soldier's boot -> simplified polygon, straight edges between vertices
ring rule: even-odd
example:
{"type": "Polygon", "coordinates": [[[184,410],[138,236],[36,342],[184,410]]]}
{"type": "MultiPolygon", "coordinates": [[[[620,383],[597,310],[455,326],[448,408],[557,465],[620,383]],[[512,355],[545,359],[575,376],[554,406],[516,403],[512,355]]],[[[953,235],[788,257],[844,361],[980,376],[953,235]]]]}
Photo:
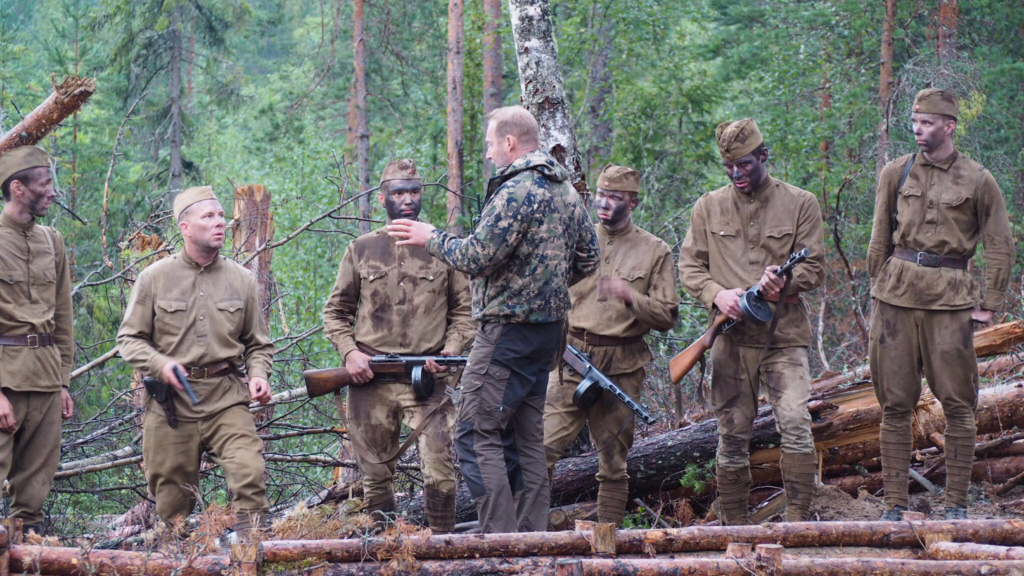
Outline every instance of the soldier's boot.
{"type": "Polygon", "coordinates": [[[880,434],[880,451],[881,455],[884,496],[884,501],[887,509],[893,509],[899,507],[906,510],[909,504],[908,490],[911,449],[911,442],[909,434],[905,434],[883,427],[880,434]]]}
{"type": "Polygon", "coordinates": [[[895,522],[902,521],[902,513],[908,510],[905,506],[895,505],[883,512],[879,519],[881,521],[886,521],[895,522]]]}
{"type": "Polygon", "coordinates": [[[454,531],[455,517],[456,493],[454,489],[450,491],[444,491],[425,485],[424,492],[425,510],[429,526],[433,534],[446,534],[454,531]]]}
{"type": "Polygon", "coordinates": [[[235,535],[234,538],[238,542],[247,542],[252,540],[261,538],[266,525],[267,517],[265,513],[252,511],[247,512],[243,511],[239,511],[235,513],[235,520],[233,530],[235,535]]]}
{"type": "Polygon", "coordinates": [[[628,480],[619,480],[617,481],[600,481],[597,502],[597,515],[599,523],[609,523],[621,526],[625,513],[625,509],[628,499],[628,480]]]}
{"type": "Polygon", "coordinates": [[[816,453],[787,453],[783,452],[780,462],[787,502],[785,517],[787,522],[799,522],[806,521],[809,516],[809,510],[815,491],[816,453]]]}
{"type": "Polygon", "coordinates": [[[751,479],[749,466],[741,469],[724,468],[719,464],[716,472],[718,488],[719,514],[723,526],[730,525],[745,525],[750,524],[748,505],[751,479]]]}
{"type": "Polygon", "coordinates": [[[380,495],[366,502],[363,508],[363,512],[371,517],[377,529],[385,526],[394,514],[396,510],[396,504],[393,492],[380,495]]]}
{"type": "Polygon", "coordinates": [[[945,489],[945,508],[948,514],[953,509],[953,519],[965,519],[968,502],[968,490],[970,483],[976,437],[972,436],[968,437],[952,436],[947,432],[944,437],[945,449],[946,478],[945,489]],[[960,516],[960,509],[963,509],[963,516],[960,516]]]}

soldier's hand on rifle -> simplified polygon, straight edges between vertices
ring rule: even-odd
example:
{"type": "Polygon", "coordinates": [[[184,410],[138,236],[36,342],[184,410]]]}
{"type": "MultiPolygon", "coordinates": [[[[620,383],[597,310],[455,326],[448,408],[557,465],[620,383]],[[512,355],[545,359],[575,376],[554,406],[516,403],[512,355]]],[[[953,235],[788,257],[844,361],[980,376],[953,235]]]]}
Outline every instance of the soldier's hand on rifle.
{"type": "Polygon", "coordinates": [[[184,388],[174,373],[174,367],[178,367],[183,372],[188,373],[180,363],[173,361],[168,361],[161,370],[161,379],[167,384],[179,391],[184,392],[184,388]]]}
{"type": "MultiPolygon", "coordinates": [[[[448,371],[449,367],[441,367],[438,363],[429,357],[424,364],[424,368],[429,372],[434,373],[440,373],[448,371]]],[[[438,355],[445,356],[453,356],[452,352],[446,350],[442,350],[438,355]]]]}
{"type": "Polygon", "coordinates": [[[252,400],[259,402],[262,405],[266,405],[271,399],[270,385],[265,379],[258,377],[254,377],[249,379],[248,387],[252,400]]]}
{"type": "Polygon", "coordinates": [[[600,277],[597,282],[597,292],[599,299],[603,299],[611,297],[630,305],[635,303],[634,291],[625,280],[620,278],[606,277],[600,277]]]}
{"type": "Polygon", "coordinates": [[[780,267],[776,266],[769,266],[766,269],[759,283],[759,290],[765,299],[771,301],[777,301],[785,284],[785,278],[776,275],[775,272],[780,267]]]}
{"type": "Polygon", "coordinates": [[[729,318],[736,321],[740,321],[744,318],[740,306],[740,299],[745,291],[741,289],[726,289],[718,292],[714,300],[714,305],[729,318]]]}
{"type": "Polygon", "coordinates": [[[353,383],[359,385],[368,383],[374,376],[369,364],[371,357],[358,350],[352,350],[345,356],[345,367],[352,379],[353,383]]]}

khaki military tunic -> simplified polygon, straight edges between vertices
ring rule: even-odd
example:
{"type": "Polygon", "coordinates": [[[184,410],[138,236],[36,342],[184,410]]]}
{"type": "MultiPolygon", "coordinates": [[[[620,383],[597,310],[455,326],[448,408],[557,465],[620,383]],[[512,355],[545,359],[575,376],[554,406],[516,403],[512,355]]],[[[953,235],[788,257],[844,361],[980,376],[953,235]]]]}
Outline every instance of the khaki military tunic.
{"type": "Polygon", "coordinates": [[[768,266],[782,264],[792,253],[808,247],[811,258],[794,268],[789,295],[799,295],[799,304],[782,303],[774,307],[779,320],[768,351],[762,354],[771,324],[758,327],[742,322],[718,337],[712,350],[711,404],[719,423],[719,444],[717,456],[719,468],[747,470],[752,421],[756,415],[759,391],[764,389],[775,414],[782,437],[784,453],[814,453],[807,402],[810,394],[807,351],[811,336],[807,307],[801,293],[817,288],[824,279],[824,250],[822,218],[816,198],[810,193],[770,177],[766,184],[746,195],[730,184],[701,197],[693,208],[692,221],[679,256],[680,281],[686,290],[712,309],[715,296],[721,289],[745,289],[757,284],[768,266]]]}
{"type": "MultiPolygon", "coordinates": [[[[251,273],[235,262],[220,256],[206,266],[199,265],[184,251],[145,268],[137,280],[117,337],[121,356],[143,374],[160,378],[163,366],[172,359],[188,367],[201,367],[227,360],[244,365],[249,377],[269,378],[274,350],[262,313],[257,283],[251,273]]],[[[159,405],[149,397],[144,425],[143,450],[148,487],[155,496],[159,518],[172,523],[188,516],[195,505],[201,455],[205,450],[224,470],[236,515],[263,514],[269,509],[263,476],[265,469],[261,443],[247,407],[251,400],[247,386],[236,373],[211,378],[189,379],[201,403],[195,406],[182,394],[176,394],[175,405],[179,420],[178,428],[170,428],[159,405]]]]}
{"type": "Polygon", "coordinates": [[[976,437],[975,410],[979,386],[970,309],[979,304],[984,309],[998,311],[1004,307],[1014,259],[1014,243],[1001,191],[990,173],[974,161],[955,152],[949,158],[935,164],[919,154],[897,199],[896,187],[909,155],[888,163],[880,174],[868,261],[875,303],[871,318],[869,355],[875,391],[883,410],[880,436],[886,504],[907,506],[913,411],[920,397],[922,373],[943,408],[947,423],[944,435],[947,475],[945,497],[947,506],[966,506],[976,437]],[[980,239],[985,249],[985,295],[970,272],[954,268],[928,267],[889,256],[895,246],[955,258],[972,258],[980,239]],[[898,209],[896,230],[892,229],[891,216],[894,201],[898,209]]]}
{"type": "MultiPolygon", "coordinates": [[[[471,296],[468,277],[433,257],[422,247],[398,246],[382,227],[351,242],[342,259],[336,282],[324,308],[325,333],[344,360],[348,353],[360,346],[364,352],[393,353],[407,355],[435,355],[443,350],[459,356],[472,342],[477,325],[471,316],[471,296]]],[[[348,388],[347,424],[353,441],[358,447],[356,458],[363,476],[364,498],[368,510],[394,510],[393,477],[396,463],[379,464],[398,450],[402,422],[413,429],[446,398],[445,388],[454,385],[453,377],[439,375],[432,398],[417,401],[407,378],[376,378],[368,384],[348,388]]],[[[433,528],[451,531],[454,521],[455,468],[451,452],[455,408],[449,403],[434,414],[417,441],[423,469],[428,520],[433,528]]]]}
{"type": "Polygon", "coordinates": [[[0,346],[0,388],[12,406],[18,429],[14,434],[0,433],[0,478],[9,480],[8,490],[11,497],[11,516],[34,526],[43,522],[42,508],[59,463],[62,420],[60,389],[69,384],[74,358],[73,320],[70,271],[63,237],[54,229],[39,225],[33,220],[23,224],[0,212],[0,335],[54,334],[55,345],[35,348],[20,346],[0,346]]]}
{"type": "MultiPolygon", "coordinates": [[[[663,331],[671,329],[678,321],[678,303],[672,254],[668,244],[631,223],[624,229],[614,233],[602,224],[596,226],[601,262],[596,274],[587,277],[570,288],[572,304],[569,314],[570,332],[619,338],[643,337],[652,329],[663,331]],[[628,305],[615,297],[598,296],[597,283],[601,277],[619,278],[629,282],[635,302],[628,305]]],[[[605,393],[586,413],[572,403],[573,392],[582,379],[579,374],[561,366],[549,376],[544,415],[544,436],[549,470],[553,469],[561,453],[588,422],[595,447],[600,447],[598,480],[601,484],[598,513],[600,522],[620,523],[628,494],[626,458],[634,439],[635,414],[613,395],[605,393]]],[[[645,366],[652,358],[645,341],[613,346],[595,346],[570,335],[569,343],[589,355],[592,363],[633,399],[639,401],[641,388],[645,378],[645,366]]]]}

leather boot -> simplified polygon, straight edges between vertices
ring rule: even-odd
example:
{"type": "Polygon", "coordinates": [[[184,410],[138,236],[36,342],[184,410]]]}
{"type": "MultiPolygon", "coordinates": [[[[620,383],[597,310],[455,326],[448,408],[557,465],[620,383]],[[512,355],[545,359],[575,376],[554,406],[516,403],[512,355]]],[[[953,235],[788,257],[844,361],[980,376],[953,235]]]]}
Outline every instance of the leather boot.
{"type": "Polygon", "coordinates": [[[383,527],[394,514],[396,510],[396,504],[394,494],[390,492],[388,493],[379,495],[370,500],[365,502],[362,511],[366,514],[370,516],[377,528],[383,527]]]}
{"type": "Polygon", "coordinates": [[[816,453],[787,453],[783,452],[780,463],[787,500],[785,518],[787,522],[802,522],[808,519],[810,505],[815,492],[816,453]]]}
{"type": "Polygon", "coordinates": [[[628,481],[623,479],[618,481],[600,481],[597,502],[597,515],[599,523],[610,523],[620,527],[624,517],[626,505],[628,501],[628,481]]]}
{"type": "Polygon", "coordinates": [[[424,486],[424,494],[425,510],[429,526],[433,534],[444,534],[454,532],[455,516],[456,493],[454,489],[446,492],[429,486],[424,486]]]}
{"type": "Polygon", "coordinates": [[[751,479],[749,466],[739,469],[724,468],[719,464],[716,472],[719,496],[719,514],[723,526],[730,525],[745,525],[750,524],[748,508],[748,503],[751,479]]]}

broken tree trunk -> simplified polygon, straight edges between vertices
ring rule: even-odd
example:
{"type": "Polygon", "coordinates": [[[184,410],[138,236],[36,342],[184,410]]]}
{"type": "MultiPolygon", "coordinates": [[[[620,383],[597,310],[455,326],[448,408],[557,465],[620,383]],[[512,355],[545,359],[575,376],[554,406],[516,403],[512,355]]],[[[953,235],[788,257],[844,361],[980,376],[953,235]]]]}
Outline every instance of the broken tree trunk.
{"type": "Polygon", "coordinates": [[[974,344],[976,353],[979,358],[1001,354],[1024,341],[1024,321],[1018,321],[1003,323],[974,332],[974,344]]]}
{"type": "Polygon", "coordinates": [[[13,148],[25,145],[34,145],[60,124],[63,120],[77,112],[95,91],[95,79],[70,76],[65,78],[59,85],[55,83],[55,78],[51,77],[53,92],[47,99],[25,117],[13,128],[0,138],[0,155],[13,148]]]}
{"type": "Polygon", "coordinates": [[[537,119],[540,129],[540,146],[569,170],[571,183],[580,195],[587,199],[589,194],[571,114],[564,92],[562,79],[558,62],[549,0],[509,0],[509,9],[515,41],[523,104],[537,119]]]}
{"type": "Polygon", "coordinates": [[[935,542],[928,546],[928,553],[937,560],[1024,560],[1024,547],[1011,547],[969,543],[941,542],[935,542]]]}

